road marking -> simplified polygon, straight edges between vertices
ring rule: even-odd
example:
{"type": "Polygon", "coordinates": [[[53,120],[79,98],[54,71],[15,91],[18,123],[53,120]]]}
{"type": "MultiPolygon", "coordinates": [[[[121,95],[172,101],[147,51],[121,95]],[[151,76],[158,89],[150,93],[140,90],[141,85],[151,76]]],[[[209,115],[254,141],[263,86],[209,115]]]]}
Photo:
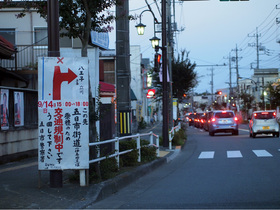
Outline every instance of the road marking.
{"type": "Polygon", "coordinates": [[[256,155],[258,157],[272,157],[272,155],[268,152],[265,150],[253,150],[253,151],[256,155]]]}
{"type": "Polygon", "coordinates": [[[38,164],[37,160],[36,162],[34,162],[27,164],[16,166],[7,168],[0,170],[0,174],[4,172],[12,171],[15,170],[24,168],[33,166],[38,165],[38,164]]]}
{"type": "Polygon", "coordinates": [[[243,157],[240,151],[227,151],[227,158],[242,158],[243,157]]]}
{"type": "Polygon", "coordinates": [[[216,152],[212,151],[209,151],[205,152],[201,152],[201,153],[198,158],[199,159],[213,159],[214,157],[214,153],[216,152]]]}

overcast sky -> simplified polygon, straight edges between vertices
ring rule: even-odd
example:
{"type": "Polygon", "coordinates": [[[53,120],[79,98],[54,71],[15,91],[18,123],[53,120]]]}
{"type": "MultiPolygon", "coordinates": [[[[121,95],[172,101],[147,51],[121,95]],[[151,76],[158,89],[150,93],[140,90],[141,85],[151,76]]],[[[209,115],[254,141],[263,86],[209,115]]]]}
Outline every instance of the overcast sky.
{"type": "MultiPolygon", "coordinates": [[[[228,55],[236,56],[234,50],[237,44],[239,61],[239,73],[241,77],[251,77],[253,70],[251,67],[255,68],[257,58],[256,47],[249,45],[256,45],[256,28],[258,28],[259,40],[259,44],[265,47],[266,51],[260,51],[260,68],[279,68],[280,60],[280,45],[276,42],[280,37],[279,24],[275,23],[278,16],[280,21],[280,0],[254,0],[235,2],[221,2],[218,0],[210,0],[208,1],[198,1],[186,2],[176,1],[175,18],[176,18],[177,28],[182,30],[176,33],[175,40],[175,54],[185,49],[190,52],[189,56],[191,61],[199,65],[218,65],[226,63],[227,66],[218,67],[214,66],[214,90],[228,87],[229,78],[228,55]]],[[[139,23],[139,19],[131,21],[130,26],[130,45],[140,45],[143,56],[152,59],[154,51],[149,40],[154,35],[153,24],[153,17],[151,13],[145,12],[142,16],[142,23],[146,25],[146,30],[143,36],[137,35],[135,25],[139,23]]],[[[211,66],[203,67],[197,66],[196,70],[199,76],[199,84],[194,91],[199,93],[211,90],[210,82],[211,78],[211,66]]],[[[147,8],[145,0],[129,0],[130,15],[138,15],[147,8]]],[[[148,0],[157,18],[161,19],[154,0],[148,0]]],[[[115,29],[110,35],[110,48],[115,48],[115,29]]],[[[232,81],[236,84],[236,70],[232,69],[232,81]]],[[[158,0],[158,6],[161,8],[160,0],[158,0]]],[[[161,34],[156,35],[161,39],[161,34]]],[[[231,64],[235,67],[234,63],[231,64]]]]}

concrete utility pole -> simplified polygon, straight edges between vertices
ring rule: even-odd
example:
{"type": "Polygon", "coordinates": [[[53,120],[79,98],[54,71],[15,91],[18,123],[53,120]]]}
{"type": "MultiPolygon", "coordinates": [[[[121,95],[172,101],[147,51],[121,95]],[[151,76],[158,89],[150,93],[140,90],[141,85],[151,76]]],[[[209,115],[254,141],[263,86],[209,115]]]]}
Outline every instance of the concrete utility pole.
{"type": "Polygon", "coordinates": [[[130,65],[130,54],[129,31],[129,17],[128,19],[129,11],[129,4],[128,0],[123,0],[122,2],[116,5],[116,73],[117,79],[116,77],[117,101],[117,136],[123,136],[131,134],[131,109],[130,82],[131,78],[130,65]]]}
{"type": "MultiPolygon", "coordinates": [[[[256,45],[255,43],[253,44],[249,44],[250,47],[256,47],[256,54],[257,58],[256,63],[257,61],[256,69],[257,69],[261,68],[259,66],[259,50],[260,52],[259,46],[260,48],[259,41],[259,37],[262,35],[258,33],[258,26],[256,29],[256,34],[255,34],[251,36],[248,33],[248,37],[256,37],[256,45]]],[[[262,95],[264,96],[264,77],[263,75],[262,80],[262,95]]],[[[259,76],[257,79],[257,83],[258,85],[260,81],[259,80],[259,76]]],[[[263,98],[262,102],[264,106],[265,100],[264,102],[264,97],[263,98]]],[[[258,98],[257,102],[259,100],[258,98]]],[[[259,91],[258,92],[259,94],[259,91]]]]}
{"type": "Polygon", "coordinates": [[[238,50],[237,45],[236,43],[236,48],[233,50],[231,51],[235,51],[236,57],[235,56],[236,64],[236,76],[237,92],[237,111],[239,111],[239,105],[240,107],[239,100],[240,91],[239,88],[239,73],[238,62],[239,58],[238,55],[238,51],[242,51],[240,50],[238,50]]]}
{"type": "MultiPolygon", "coordinates": [[[[48,35],[48,56],[51,57],[60,57],[59,38],[59,7],[58,0],[49,0],[47,1],[47,5],[48,35]]],[[[63,186],[63,175],[62,170],[51,170],[50,173],[50,187],[57,188],[59,188],[63,186]]]]}
{"type": "Polygon", "coordinates": [[[211,87],[211,96],[212,94],[211,100],[211,104],[213,103],[214,99],[214,80],[213,82],[214,76],[214,68],[212,67],[217,66],[226,66],[225,62],[224,64],[208,65],[196,65],[196,67],[211,67],[211,79],[210,83],[211,87]]]}
{"type": "Polygon", "coordinates": [[[166,0],[162,0],[162,24],[162,61],[163,81],[163,127],[162,131],[163,141],[163,145],[164,147],[168,147],[169,145],[169,133],[168,124],[169,120],[168,109],[168,95],[167,76],[167,44],[166,25],[167,21],[166,20],[166,0]]]}

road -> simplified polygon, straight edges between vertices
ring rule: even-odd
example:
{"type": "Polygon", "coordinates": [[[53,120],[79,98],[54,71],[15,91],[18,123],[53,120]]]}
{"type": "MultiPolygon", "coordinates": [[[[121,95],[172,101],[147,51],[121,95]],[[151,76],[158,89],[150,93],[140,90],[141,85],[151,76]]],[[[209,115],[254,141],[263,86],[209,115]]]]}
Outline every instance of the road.
{"type": "Polygon", "coordinates": [[[186,144],[176,159],[152,172],[115,194],[103,200],[88,206],[89,209],[104,208],[124,209],[171,208],[175,209],[206,208],[280,208],[280,139],[267,136],[260,136],[254,139],[249,137],[248,129],[242,125],[237,136],[233,136],[229,134],[217,134],[213,137],[209,136],[207,132],[191,127],[188,128],[188,139],[186,144]]]}

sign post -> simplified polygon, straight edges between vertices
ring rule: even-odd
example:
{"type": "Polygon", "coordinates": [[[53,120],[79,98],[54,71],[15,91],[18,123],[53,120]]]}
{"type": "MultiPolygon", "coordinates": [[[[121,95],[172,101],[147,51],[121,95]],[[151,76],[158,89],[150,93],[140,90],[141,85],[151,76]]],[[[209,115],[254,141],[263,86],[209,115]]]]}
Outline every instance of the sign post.
{"type": "Polygon", "coordinates": [[[39,125],[38,134],[38,152],[39,170],[55,170],[76,169],[80,170],[89,168],[89,125],[88,70],[88,58],[83,58],[44,57],[39,59],[38,64],[39,73],[38,78],[39,83],[38,100],[39,125]]]}

